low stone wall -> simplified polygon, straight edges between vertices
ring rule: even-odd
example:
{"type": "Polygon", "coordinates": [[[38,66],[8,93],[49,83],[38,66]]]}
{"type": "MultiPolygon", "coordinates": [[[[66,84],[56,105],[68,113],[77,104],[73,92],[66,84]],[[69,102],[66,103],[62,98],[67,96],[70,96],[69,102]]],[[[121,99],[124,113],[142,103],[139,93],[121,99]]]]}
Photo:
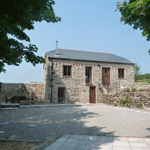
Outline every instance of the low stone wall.
{"type": "Polygon", "coordinates": [[[130,85],[125,87],[121,87],[120,91],[126,91],[130,92],[141,91],[150,91],[150,84],[146,84],[148,85],[144,84],[145,85],[140,84],[132,84],[134,85],[130,85]]]}
{"type": "Polygon", "coordinates": [[[145,108],[150,108],[150,91],[137,91],[135,92],[120,92],[116,94],[104,94],[103,92],[102,97],[102,102],[106,104],[115,106],[128,107],[137,107],[147,109],[145,108]]]}
{"type": "Polygon", "coordinates": [[[5,102],[6,100],[6,96],[9,102],[11,98],[15,96],[25,96],[26,98],[26,100],[31,100],[35,102],[38,101],[43,101],[44,99],[44,83],[2,83],[2,87],[1,91],[2,95],[2,102],[5,102]]]}

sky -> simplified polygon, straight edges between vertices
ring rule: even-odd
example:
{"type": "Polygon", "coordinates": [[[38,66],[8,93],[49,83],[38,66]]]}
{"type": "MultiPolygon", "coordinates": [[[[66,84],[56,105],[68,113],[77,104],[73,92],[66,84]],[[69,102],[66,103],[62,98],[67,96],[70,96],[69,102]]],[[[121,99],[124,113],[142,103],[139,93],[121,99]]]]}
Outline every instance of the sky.
{"type": "MultiPolygon", "coordinates": [[[[145,73],[150,73],[150,55],[147,53],[150,48],[150,42],[147,42],[145,37],[142,37],[141,30],[133,30],[132,26],[126,25],[120,21],[121,14],[117,11],[116,13],[116,5],[119,0],[104,1],[96,0],[91,1],[79,0],[55,0],[54,11],[55,11],[55,15],[61,17],[61,22],[55,23],[48,23],[44,21],[40,23],[36,22],[34,25],[34,30],[26,31],[27,35],[30,37],[31,43],[36,45],[39,50],[36,54],[44,57],[46,52],[56,49],[56,41],[58,41],[58,48],[99,52],[112,53],[130,60],[134,63],[138,63],[140,66],[143,75],[145,73]]],[[[18,66],[10,66],[6,65],[5,69],[7,70],[6,73],[0,73],[0,82],[7,83],[14,83],[37,82],[44,82],[44,75],[43,64],[39,64],[34,67],[31,63],[23,62],[18,66]]]]}

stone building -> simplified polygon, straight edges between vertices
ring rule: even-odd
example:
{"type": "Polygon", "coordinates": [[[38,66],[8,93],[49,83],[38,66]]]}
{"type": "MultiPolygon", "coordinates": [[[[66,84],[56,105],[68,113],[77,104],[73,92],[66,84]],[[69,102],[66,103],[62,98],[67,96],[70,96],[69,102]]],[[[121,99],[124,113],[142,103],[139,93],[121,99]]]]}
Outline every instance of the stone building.
{"type": "Polygon", "coordinates": [[[95,52],[83,51],[63,49],[56,49],[57,50],[53,50],[46,53],[45,56],[46,63],[44,65],[44,78],[45,90],[44,88],[45,93],[44,97],[45,101],[50,101],[50,103],[79,103],[77,102],[84,103],[97,103],[101,102],[101,93],[104,92],[108,93],[112,92],[116,92],[120,87],[125,86],[129,84],[134,84],[134,63],[122,57],[120,57],[110,53],[105,53],[95,52]]]}

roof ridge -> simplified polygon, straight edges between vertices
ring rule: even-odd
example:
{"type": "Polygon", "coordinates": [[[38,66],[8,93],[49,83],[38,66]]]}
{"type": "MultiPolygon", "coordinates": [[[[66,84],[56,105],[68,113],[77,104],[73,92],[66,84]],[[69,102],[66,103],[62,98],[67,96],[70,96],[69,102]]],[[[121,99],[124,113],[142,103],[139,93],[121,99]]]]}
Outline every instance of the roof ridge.
{"type": "Polygon", "coordinates": [[[88,51],[79,50],[67,49],[58,48],[58,50],[66,50],[73,51],[86,52],[95,53],[108,54],[113,54],[111,53],[98,52],[88,51]]]}

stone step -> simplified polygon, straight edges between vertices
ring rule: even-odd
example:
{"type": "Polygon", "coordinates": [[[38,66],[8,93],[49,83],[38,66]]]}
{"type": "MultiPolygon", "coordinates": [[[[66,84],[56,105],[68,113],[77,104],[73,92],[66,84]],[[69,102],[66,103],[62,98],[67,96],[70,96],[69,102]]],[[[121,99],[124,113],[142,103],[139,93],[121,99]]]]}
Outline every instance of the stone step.
{"type": "Polygon", "coordinates": [[[1,105],[1,107],[19,107],[20,105],[20,103],[11,103],[7,102],[9,103],[2,102],[1,105]]]}

